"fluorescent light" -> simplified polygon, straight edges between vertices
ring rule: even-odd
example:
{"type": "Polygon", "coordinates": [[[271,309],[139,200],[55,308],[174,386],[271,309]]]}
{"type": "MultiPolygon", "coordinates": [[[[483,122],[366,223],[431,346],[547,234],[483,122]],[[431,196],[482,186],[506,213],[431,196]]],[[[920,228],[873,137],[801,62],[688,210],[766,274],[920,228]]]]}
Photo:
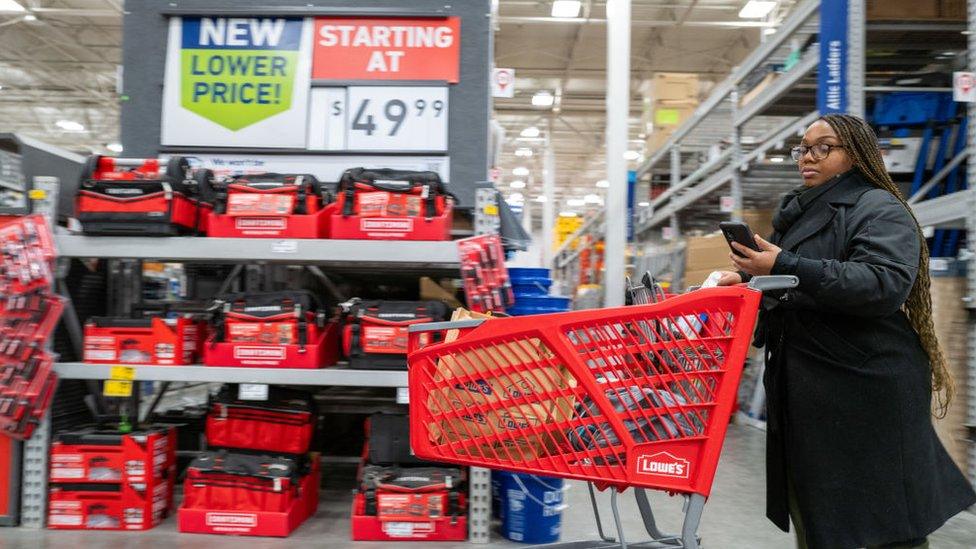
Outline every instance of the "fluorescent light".
{"type": "Polygon", "coordinates": [[[583,199],[584,203],[589,204],[602,204],[604,199],[594,194],[587,194],[583,199]]]}
{"type": "Polygon", "coordinates": [[[577,217],[577,213],[572,211],[561,211],[559,214],[560,217],[577,217]]]}
{"type": "Polygon", "coordinates": [[[640,207],[649,207],[651,203],[647,202],[639,202],[638,205],[640,207]]]}
{"type": "Polygon", "coordinates": [[[578,17],[581,10],[582,3],[581,0],[554,0],[552,4],[551,15],[553,17],[566,18],[574,18],[578,17]]]}
{"type": "Polygon", "coordinates": [[[539,203],[543,203],[547,202],[546,196],[542,195],[538,195],[540,196],[536,196],[533,200],[539,203]]]}
{"type": "Polygon", "coordinates": [[[539,91],[532,96],[531,102],[533,106],[546,107],[551,107],[554,103],[555,97],[548,91],[539,91]]]}
{"type": "Polygon", "coordinates": [[[35,22],[37,21],[37,17],[33,14],[29,13],[25,15],[24,14],[23,21],[28,22],[35,22]]]}
{"type": "Polygon", "coordinates": [[[525,181],[521,180],[514,180],[509,184],[510,188],[517,189],[522,189],[526,187],[526,185],[525,181]]]}
{"type": "Polygon", "coordinates": [[[123,151],[123,147],[120,143],[116,143],[112,142],[114,143],[109,143],[106,145],[106,149],[113,152],[117,153],[121,153],[123,151]]]}
{"type": "Polygon", "coordinates": [[[532,149],[528,148],[519,148],[515,150],[515,155],[519,157],[530,157],[534,154],[533,153],[532,149]]]}
{"type": "Polygon", "coordinates": [[[636,160],[640,158],[641,154],[640,152],[633,150],[628,150],[623,155],[626,160],[636,160]]]}
{"type": "Polygon", "coordinates": [[[768,27],[763,30],[763,34],[768,36],[771,35],[775,34],[777,31],[777,29],[773,27],[768,27]]]}
{"type": "Polygon", "coordinates": [[[522,193],[516,192],[510,195],[509,194],[508,201],[519,202],[523,202],[524,200],[524,196],[522,193]]]}
{"type": "Polygon", "coordinates": [[[571,207],[581,207],[585,205],[586,205],[586,201],[583,199],[568,199],[566,202],[567,205],[571,207]]]}
{"type": "Polygon", "coordinates": [[[55,125],[65,131],[76,132],[80,132],[85,130],[83,125],[75,121],[67,120],[63,119],[57,121],[55,125]]]}
{"type": "Polygon", "coordinates": [[[769,161],[775,163],[781,163],[785,161],[785,158],[780,156],[769,157],[769,161]]]}
{"type": "Polygon", "coordinates": [[[534,138],[539,136],[541,132],[540,133],[539,127],[531,126],[524,129],[520,132],[520,137],[534,138]]]}
{"type": "Polygon", "coordinates": [[[27,11],[22,5],[17,2],[13,0],[0,0],[0,12],[22,12],[27,11]]]}
{"type": "Polygon", "coordinates": [[[601,180],[596,182],[596,187],[601,188],[609,188],[609,181],[607,180],[601,180]]]}
{"type": "Polygon", "coordinates": [[[523,166],[519,166],[512,170],[513,175],[520,177],[523,177],[529,175],[530,171],[529,169],[523,166]]]}
{"type": "Polygon", "coordinates": [[[778,2],[771,0],[749,0],[741,10],[738,15],[740,18],[747,19],[760,19],[766,17],[775,7],[778,2]]]}

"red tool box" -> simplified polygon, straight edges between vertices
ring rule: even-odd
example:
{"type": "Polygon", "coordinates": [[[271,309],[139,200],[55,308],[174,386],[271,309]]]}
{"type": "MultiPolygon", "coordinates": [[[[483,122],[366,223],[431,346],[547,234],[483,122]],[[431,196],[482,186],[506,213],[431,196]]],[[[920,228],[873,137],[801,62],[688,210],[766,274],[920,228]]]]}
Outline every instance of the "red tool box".
{"type": "Polygon", "coordinates": [[[178,318],[126,318],[92,317],[86,324],[84,330],[84,362],[98,364],[119,364],[187,365],[196,363],[199,359],[198,352],[205,336],[206,324],[189,316],[183,316],[178,318]]]}
{"type": "Polygon", "coordinates": [[[121,484],[52,484],[49,490],[48,515],[48,528],[72,530],[146,530],[158,525],[167,515],[172,506],[173,478],[167,478],[143,493],[121,484]]]}
{"type": "Polygon", "coordinates": [[[318,489],[320,481],[319,455],[312,454],[308,465],[301,465],[295,460],[278,457],[211,452],[205,452],[190,465],[184,487],[184,501],[179,511],[178,527],[180,532],[285,537],[316,512],[318,502],[318,489]]]}
{"type": "Polygon", "coordinates": [[[425,301],[421,302],[372,300],[364,301],[357,298],[343,304],[342,309],[346,316],[343,332],[343,351],[352,367],[367,369],[405,369],[409,325],[446,320],[448,311],[446,305],[439,301],[425,301]]]}
{"type": "Polygon", "coordinates": [[[175,464],[176,433],[174,428],[159,426],[122,434],[116,431],[88,428],[55,434],[50,451],[50,471],[49,478],[51,482],[90,483],[121,483],[132,486],[140,491],[165,479],[175,464]]]}
{"type": "Polygon", "coordinates": [[[331,217],[330,237],[334,239],[356,239],[438,241],[449,240],[453,217],[453,196],[448,193],[437,172],[421,172],[385,169],[372,169],[356,168],[345,171],[338,185],[336,208],[331,217]]]}
{"type": "Polygon", "coordinates": [[[327,238],[329,233],[329,221],[334,208],[330,208],[331,194],[314,176],[306,174],[290,174],[264,173],[258,174],[235,176],[214,185],[215,209],[209,216],[208,236],[218,237],[297,238],[327,238]]]}
{"type": "Polygon", "coordinates": [[[314,433],[317,415],[311,393],[271,386],[268,401],[241,401],[234,394],[237,385],[225,385],[213,399],[206,421],[206,436],[209,447],[234,448],[291,454],[303,454],[309,451],[314,433]]]}
{"type": "Polygon", "coordinates": [[[88,160],[76,198],[76,214],[86,234],[109,235],[156,235],[167,236],[205,232],[209,212],[213,209],[209,192],[213,175],[209,170],[197,170],[191,174],[188,159],[174,155],[165,163],[156,159],[113,158],[94,155],[88,160]]]}
{"type": "Polygon", "coordinates": [[[210,366],[313,368],[334,365],[338,360],[339,331],[336,323],[327,320],[326,310],[315,295],[306,291],[285,291],[281,292],[243,293],[223,296],[216,301],[211,336],[205,346],[204,363],[210,366]]]}

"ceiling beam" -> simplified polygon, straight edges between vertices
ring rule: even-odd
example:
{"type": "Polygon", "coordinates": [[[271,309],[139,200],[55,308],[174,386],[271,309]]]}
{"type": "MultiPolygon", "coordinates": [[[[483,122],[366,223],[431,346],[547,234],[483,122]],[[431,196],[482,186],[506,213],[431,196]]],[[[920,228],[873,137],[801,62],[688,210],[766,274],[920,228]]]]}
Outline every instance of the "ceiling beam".
{"type": "MultiPolygon", "coordinates": [[[[562,18],[546,16],[504,16],[499,16],[499,23],[504,24],[514,24],[518,25],[531,24],[543,25],[550,24],[577,24],[590,23],[606,25],[606,18],[592,18],[588,19],[578,18],[562,18]]],[[[726,21],[696,21],[685,21],[682,26],[689,27],[704,27],[719,30],[739,30],[749,28],[761,28],[774,27],[776,23],[761,21],[730,20],[726,21]]],[[[679,26],[677,20],[634,20],[631,27],[640,28],[673,27],[679,26]]]]}

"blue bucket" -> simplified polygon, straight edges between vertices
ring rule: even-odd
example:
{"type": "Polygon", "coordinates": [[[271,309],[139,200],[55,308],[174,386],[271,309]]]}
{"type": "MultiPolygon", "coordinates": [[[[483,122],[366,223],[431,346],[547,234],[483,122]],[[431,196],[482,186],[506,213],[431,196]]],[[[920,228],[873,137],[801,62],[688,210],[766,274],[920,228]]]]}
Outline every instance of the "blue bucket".
{"type": "Polygon", "coordinates": [[[524,296],[543,296],[548,294],[549,289],[552,284],[552,280],[538,280],[528,283],[513,283],[513,290],[516,297],[517,298],[524,296]]]}
{"type": "Polygon", "coordinates": [[[508,539],[519,542],[535,544],[553,543],[559,540],[564,497],[563,479],[512,473],[494,470],[493,474],[498,476],[501,500],[502,534],[508,539]]]}
{"type": "Polygon", "coordinates": [[[546,295],[549,288],[552,284],[548,269],[538,268],[508,268],[509,277],[513,286],[514,293],[518,296],[523,295],[527,296],[532,295],[546,295]]]}
{"type": "Polygon", "coordinates": [[[526,316],[566,312],[566,309],[556,308],[525,308],[516,306],[506,309],[506,313],[512,316],[526,316]]]}
{"type": "Polygon", "coordinates": [[[557,309],[561,311],[569,310],[571,299],[566,297],[543,295],[537,296],[522,296],[516,298],[515,308],[546,309],[557,309]]]}

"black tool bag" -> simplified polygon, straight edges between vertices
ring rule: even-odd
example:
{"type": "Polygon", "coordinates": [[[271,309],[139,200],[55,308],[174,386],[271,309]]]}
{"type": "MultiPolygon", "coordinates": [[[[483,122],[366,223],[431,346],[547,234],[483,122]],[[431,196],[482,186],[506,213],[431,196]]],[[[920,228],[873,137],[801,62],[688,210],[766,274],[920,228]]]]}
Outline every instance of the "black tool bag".
{"type": "MultiPolygon", "coordinates": [[[[232,195],[239,194],[253,195],[248,200],[260,202],[277,202],[279,196],[290,196],[292,206],[286,211],[273,207],[264,215],[303,215],[315,213],[332,201],[332,195],[327,186],[318,181],[312,174],[302,174],[261,173],[235,176],[226,179],[214,185],[215,214],[234,213],[228,211],[228,202],[234,202],[232,195]]],[[[257,215],[258,211],[249,211],[253,215],[257,215]]]]}
{"type": "Polygon", "coordinates": [[[418,458],[411,452],[409,437],[409,416],[401,414],[391,414],[377,413],[370,416],[369,421],[369,433],[367,459],[370,464],[383,466],[396,465],[408,466],[421,465],[434,465],[418,458]]]}
{"type": "MultiPolygon", "coordinates": [[[[442,214],[448,197],[453,199],[453,195],[448,192],[438,173],[431,171],[411,171],[405,170],[353,168],[345,171],[340,180],[337,191],[342,216],[364,215],[356,193],[381,191],[386,193],[418,196],[423,201],[423,213],[417,217],[433,218],[442,214]]],[[[397,215],[410,216],[409,212],[401,212],[397,215]]]]}
{"type": "Polygon", "coordinates": [[[355,299],[342,305],[345,316],[345,325],[343,331],[343,348],[351,366],[364,369],[406,369],[406,357],[408,350],[408,329],[410,325],[447,320],[448,307],[440,301],[390,301],[378,300],[366,301],[355,299]]]}
{"type": "Polygon", "coordinates": [[[236,334],[247,328],[261,326],[256,332],[258,338],[268,337],[273,339],[250,342],[260,344],[298,344],[302,350],[311,342],[317,341],[321,329],[325,326],[327,310],[320,299],[312,292],[301,290],[288,291],[261,292],[226,294],[217,298],[211,307],[212,343],[239,341],[236,334]],[[282,340],[280,336],[286,336],[286,340],[282,340]]]}
{"type": "Polygon", "coordinates": [[[449,517],[455,517],[464,512],[464,479],[462,469],[442,467],[410,467],[367,465],[362,468],[362,476],[360,480],[360,490],[365,499],[365,514],[376,517],[378,510],[378,500],[384,494],[423,494],[440,493],[446,496],[445,514],[449,517]]]}

